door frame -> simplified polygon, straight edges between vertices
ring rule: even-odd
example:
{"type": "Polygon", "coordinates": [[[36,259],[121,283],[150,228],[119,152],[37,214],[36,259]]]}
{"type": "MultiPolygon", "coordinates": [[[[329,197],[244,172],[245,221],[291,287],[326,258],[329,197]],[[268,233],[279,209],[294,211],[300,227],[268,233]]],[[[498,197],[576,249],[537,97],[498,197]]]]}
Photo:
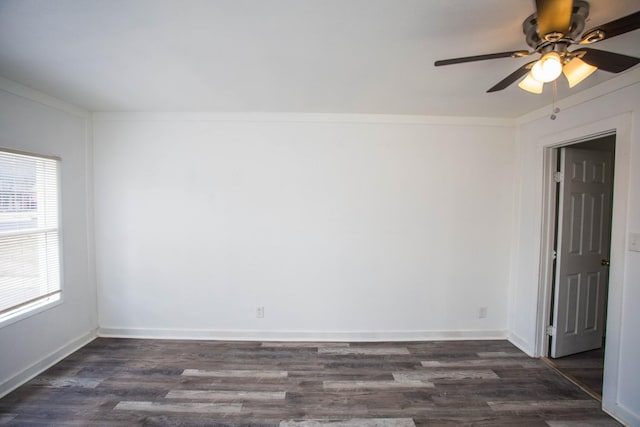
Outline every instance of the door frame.
{"type": "Polygon", "coordinates": [[[624,418],[624,412],[618,403],[620,367],[619,360],[621,344],[623,290],[626,253],[626,239],[629,186],[631,131],[631,116],[629,113],[591,123],[543,138],[540,142],[543,160],[542,189],[542,209],[540,213],[541,226],[536,325],[535,355],[539,357],[548,355],[549,343],[545,328],[549,325],[553,271],[553,259],[556,207],[556,185],[553,175],[557,162],[558,148],[613,134],[616,135],[614,172],[614,187],[612,205],[612,223],[608,298],[602,402],[602,409],[616,417],[624,418]]]}
{"type": "MultiPolygon", "coordinates": [[[[550,324],[552,315],[551,308],[553,298],[554,266],[554,257],[557,214],[557,184],[554,177],[561,148],[567,147],[611,135],[616,135],[614,128],[599,133],[561,142],[556,145],[545,146],[543,157],[543,201],[540,269],[540,278],[537,328],[538,346],[536,353],[539,356],[547,357],[550,350],[549,340],[545,328],[550,324]]],[[[615,164],[614,166],[614,195],[615,191],[615,164]]],[[[612,207],[615,202],[615,194],[612,200],[612,207]]]]}

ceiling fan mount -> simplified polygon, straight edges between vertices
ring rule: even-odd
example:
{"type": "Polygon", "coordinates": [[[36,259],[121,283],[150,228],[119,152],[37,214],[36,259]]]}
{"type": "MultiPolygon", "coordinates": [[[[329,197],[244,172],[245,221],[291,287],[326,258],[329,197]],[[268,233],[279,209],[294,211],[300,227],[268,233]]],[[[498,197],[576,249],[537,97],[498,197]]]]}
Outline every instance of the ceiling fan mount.
{"type": "Polygon", "coordinates": [[[570,47],[588,45],[626,33],[640,28],[640,11],[615,20],[589,30],[583,33],[590,8],[589,3],[584,0],[535,0],[536,12],[525,19],[522,25],[525,41],[532,50],[523,50],[465,57],[436,61],[434,65],[439,66],[509,57],[516,58],[539,54],[539,59],[525,64],[486,92],[493,92],[505,89],[520,78],[525,77],[519,84],[521,88],[533,93],[541,93],[544,83],[553,81],[564,73],[571,88],[598,69],[615,73],[619,73],[640,63],[640,59],[622,54],[581,47],[570,51],[570,47]]]}
{"type": "Polygon", "coordinates": [[[570,25],[566,34],[559,31],[552,31],[546,34],[539,34],[538,29],[538,24],[537,13],[532,14],[528,18],[524,20],[522,27],[526,42],[534,51],[538,52],[540,47],[545,44],[559,42],[563,40],[574,42],[579,36],[584,29],[586,20],[589,14],[589,6],[588,2],[582,0],[578,0],[574,2],[571,15],[570,25]]]}

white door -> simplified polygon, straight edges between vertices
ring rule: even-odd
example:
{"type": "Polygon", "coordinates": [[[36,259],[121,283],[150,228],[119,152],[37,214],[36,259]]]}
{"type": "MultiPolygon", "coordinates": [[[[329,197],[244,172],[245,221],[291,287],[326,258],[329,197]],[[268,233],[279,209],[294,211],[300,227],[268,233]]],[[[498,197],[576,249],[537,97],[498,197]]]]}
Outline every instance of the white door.
{"type": "Polygon", "coordinates": [[[551,357],[556,358],[601,347],[604,333],[609,254],[610,246],[613,167],[612,155],[607,152],[587,150],[568,147],[561,149],[561,179],[558,209],[558,236],[553,321],[555,329],[551,344],[551,357]]]}

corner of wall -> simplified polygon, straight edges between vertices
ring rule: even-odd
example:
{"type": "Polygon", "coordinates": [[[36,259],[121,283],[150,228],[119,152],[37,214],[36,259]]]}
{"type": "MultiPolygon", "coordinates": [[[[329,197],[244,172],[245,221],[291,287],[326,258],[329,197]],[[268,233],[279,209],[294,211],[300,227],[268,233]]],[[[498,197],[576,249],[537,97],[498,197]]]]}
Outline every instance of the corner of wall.
{"type": "Polygon", "coordinates": [[[86,223],[87,243],[88,275],[87,279],[90,285],[93,294],[92,298],[93,302],[92,325],[97,334],[98,326],[98,308],[99,310],[98,300],[95,249],[94,212],[94,193],[93,178],[94,174],[93,167],[93,115],[91,112],[85,120],[85,172],[86,180],[85,184],[86,206],[86,223]]]}

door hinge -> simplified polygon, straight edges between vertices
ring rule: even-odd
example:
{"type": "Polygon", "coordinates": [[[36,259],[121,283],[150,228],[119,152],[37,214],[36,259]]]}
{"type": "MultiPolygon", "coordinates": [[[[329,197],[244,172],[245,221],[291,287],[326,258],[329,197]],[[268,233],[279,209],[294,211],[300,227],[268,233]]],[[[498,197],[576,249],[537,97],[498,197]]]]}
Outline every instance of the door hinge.
{"type": "Polygon", "coordinates": [[[558,251],[554,250],[552,252],[552,259],[555,260],[557,259],[557,252],[558,251]]]}
{"type": "Polygon", "coordinates": [[[554,172],[554,180],[556,183],[560,183],[563,182],[564,176],[562,172],[558,171],[559,172],[554,172]]]}
{"type": "Polygon", "coordinates": [[[555,336],[556,334],[556,327],[552,325],[548,325],[545,330],[546,335],[551,336],[555,336]]]}

